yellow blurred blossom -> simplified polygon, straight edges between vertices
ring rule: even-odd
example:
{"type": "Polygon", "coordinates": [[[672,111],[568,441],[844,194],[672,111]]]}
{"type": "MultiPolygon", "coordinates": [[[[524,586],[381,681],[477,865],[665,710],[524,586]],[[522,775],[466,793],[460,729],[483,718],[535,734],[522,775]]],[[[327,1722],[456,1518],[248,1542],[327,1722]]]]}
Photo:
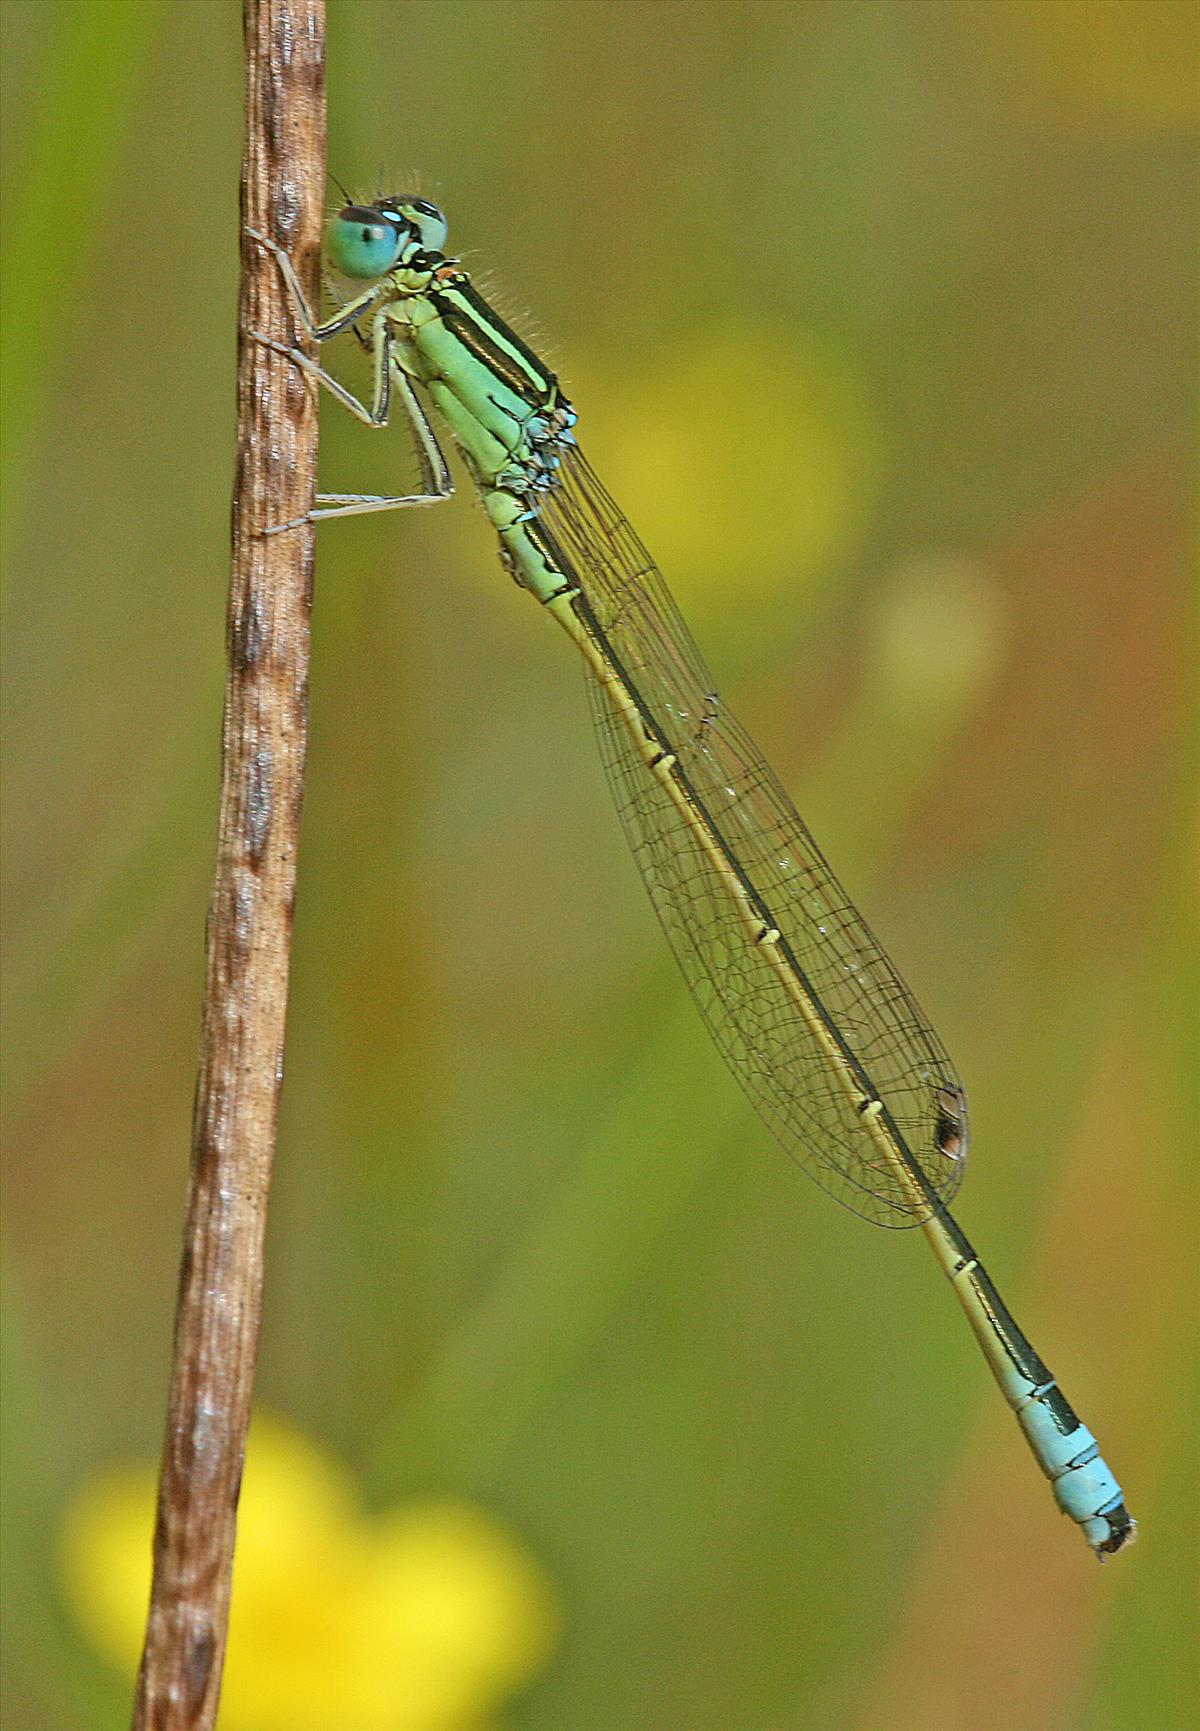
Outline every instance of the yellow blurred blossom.
{"type": "MultiPolygon", "coordinates": [[[[487,1725],[502,1702],[541,1669],[555,1640],[558,1619],[554,1598],[543,1573],[499,1523],[477,1507],[450,1501],[415,1503],[368,1518],[359,1511],[352,1483],[336,1462],[315,1445],[274,1419],[256,1414],[246,1457],[220,1724],[223,1731],[469,1731],[487,1725]]],[[[156,1473],[150,1466],[109,1470],[84,1490],[68,1512],[62,1544],[67,1601],[96,1648],[130,1675],[138,1663],[149,1585],[156,1473]]]]}
{"type": "Polygon", "coordinates": [[[714,626],[727,646],[745,624],[748,637],[762,643],[764,608],[777,604],[795,618],[798,596],[834,579],[857,550],[874,504],[878,462],[876,423],[859,375],[835,346],[796,329],[732,316],[696,329],[637,366],[624,383],[578,380],[579,441],[654,556],[703,645],[712,642],[714,626]]]}
{"type": "MultiPolygon", "coordinates": [[[[823,839],[829,831],[831,854],[851,872],[865,870],[897,844],[923,788],[938,782],[946,756],[963,727],[991,695],[1007,652],[1009,627],[999,586],[984,565],[953,555],[928,555],[907,560],[880,574],[864,607],[856,699],[843,713],[839,728],[805,778],[804,805],[830,813],[820,826],[823,839]],[[847,802],[846,787],[869,789],[870,797],[847,802]]],[[[938,838],[943,863],[955,846],[952,828],[938,838]]]]}
{"type": "Polygon", "coordinates": [[[886,728],[934,717],[939,728],[949,729],[958,723],[964,710],[989,692],[1007,645],[1008,630],[1001,593],[989,571],[969,559],[948,555],[911,557],[881,574],[874,590],[867,623],[869,634],[864,661],[864,682],[878,701],[887,706],[886,728]]]}

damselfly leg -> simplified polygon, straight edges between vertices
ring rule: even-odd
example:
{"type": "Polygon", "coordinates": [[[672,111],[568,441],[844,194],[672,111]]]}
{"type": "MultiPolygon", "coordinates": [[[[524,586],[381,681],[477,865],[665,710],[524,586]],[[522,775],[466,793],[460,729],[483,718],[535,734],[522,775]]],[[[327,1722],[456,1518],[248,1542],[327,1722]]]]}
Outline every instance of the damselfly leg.
{"type": "Polygon", "coordinates": [[[245,231],[274,255],[306,336],[320,343],[351,329],[372,356],[373,384],[371,403],[367,405],[299,347],[278,342],[260,331],[250,331],[251,338],[285,357],[321,385],[363,423],[376,429],[389,425],[393,388],[404,409],[413,438],[423,489],[420,493],[397,495],[317,493],[317,507],[304,517],[264,529],[266,535],[276,534],[319,519],[431,505],[452,495],[454,483],[444,454],[399,359],[384,310],[374,312],[369,339],[354,324],[371,308],[378,295],[370,293],[356,298],[322,326],[314,320],[287,253],[255,230],[245,231]]]}

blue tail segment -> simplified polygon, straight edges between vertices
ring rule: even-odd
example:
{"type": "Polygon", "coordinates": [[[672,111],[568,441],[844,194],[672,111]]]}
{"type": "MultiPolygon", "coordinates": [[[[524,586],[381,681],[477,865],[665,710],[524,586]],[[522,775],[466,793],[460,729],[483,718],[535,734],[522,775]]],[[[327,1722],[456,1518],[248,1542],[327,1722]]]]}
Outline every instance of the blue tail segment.
{"type": "Polygon", "coordinates": [[[1126,1510],[1120,1485],[1100,1453],[1096,1439],[1077,1416],[1052,1380],[1031,1394],[1017,1410],[1018,1420],[1034,1453],[1051,1483],[1053,1494],[1061,1510],[1079,1524],[1097,1557],[1113,1554],[1134,1537],[1137,1525],[1126,1510]]]}
{"type": "Polygon", "coordinates": [[[947,1274],[1003,1393],[1017,1417],[1031,1450],[1049,1481],[1059,1509],[1079,1525],[1094,1553],[1102,1561],[1135,1537],[1136,1523],[1126,1509],[1120,1484],[1100,1453],[1096,1439],[1078,1417],[1043,1361],[1019,1328],[964,1234],[945,1207],[935,1207],[922,1226],[947,1274]]]}

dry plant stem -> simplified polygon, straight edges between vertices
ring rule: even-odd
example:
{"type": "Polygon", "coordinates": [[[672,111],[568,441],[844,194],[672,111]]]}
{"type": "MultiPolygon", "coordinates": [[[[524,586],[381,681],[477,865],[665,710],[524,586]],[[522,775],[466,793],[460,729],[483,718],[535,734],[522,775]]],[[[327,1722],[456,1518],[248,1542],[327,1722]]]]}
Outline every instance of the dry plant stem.
{"type": "MultiPolygon", "coordinates": [[[[286,997],[306,742],[313,531],[311,526],[264,538],[263,527],[304,517],[314,492],[317,436],[315,394],[294,366],[245,335],[253,329],[287,339],[292,327],[276,265],[263,250],[244,240],[239,316],[238,425],[217,863],[209,912],[201,1048],[193,1128],[191,1182],[176,1314],[172,1380],[159,1487],[152,1592],[133,1720],[135,1731],[209,1731],[216,1718],[226,1638],[237,1507],[261,1313],[264,1229],[283,1063],[286,997]]],[[[246,99],[242,221],[278,239],[300,263],[306,287],[314,298],[325,185],[324,0],[245,0],[246,99]]]]}

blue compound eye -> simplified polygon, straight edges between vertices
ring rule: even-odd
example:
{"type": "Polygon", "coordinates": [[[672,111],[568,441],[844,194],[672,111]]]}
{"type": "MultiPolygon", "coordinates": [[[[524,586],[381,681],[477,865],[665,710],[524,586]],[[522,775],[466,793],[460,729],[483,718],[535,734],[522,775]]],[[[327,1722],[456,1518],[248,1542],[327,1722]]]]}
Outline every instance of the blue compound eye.
{"type": "Polygon", "coordinates": [[[334,218],[329,231],[329,258],[335,269],[351,278],[370,279],[382,276],[395,266],[409,238],[407,227],[402,221],[370,207],[347,206],[334,218]]]}

